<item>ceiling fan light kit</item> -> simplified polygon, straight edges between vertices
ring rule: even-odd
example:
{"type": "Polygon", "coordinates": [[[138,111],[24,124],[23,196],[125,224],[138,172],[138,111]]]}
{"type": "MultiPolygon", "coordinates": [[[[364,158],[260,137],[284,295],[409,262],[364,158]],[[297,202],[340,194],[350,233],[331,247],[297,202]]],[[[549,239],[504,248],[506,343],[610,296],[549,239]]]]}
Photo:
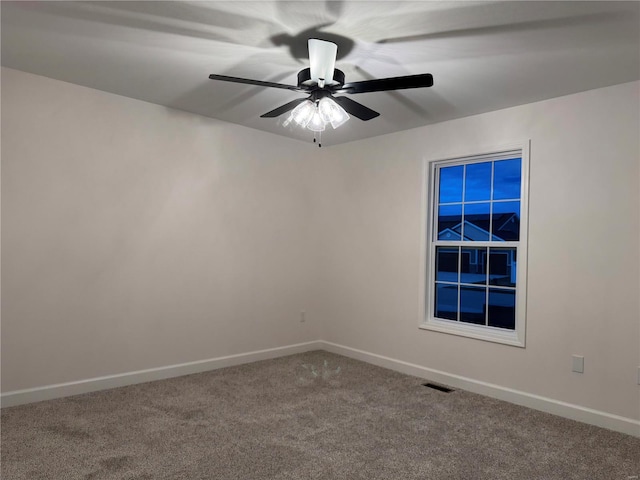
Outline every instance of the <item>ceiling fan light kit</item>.
{"type": "Polygon", "coordinates": [[[283,124],[286,128],[293,120],[297,125],[315,132],[324,131],[329,123],[335,129],[345,123],[350,117],[346,111],[332,99],[327,96],[322,98],[316,102],[306,99],[292,110],[290,115],[283,124]]]}
{"type": "Polygon", "coordinates": [[[297,76],[297,86],[214,74],[209,75],[209,79],[284,89],[309,94],[307,98],[294,100],[262,115],[261,118],[274,118],[289,112],[289,117],[282,123],[285,128],[293,121],[301,127],[314,132],[314,143],[316,139],[315,134],[324,131],[329,124],[335,129],[347,122],[351,115],[366,122],[381,114],[347,97],[334,97],[334,94],[352,94],[403,89],[429,87],[433,85],[433,78],[431,74],[423,74],[345,83],[344,73],[335,67],[338,46],[334,43],[318,39],[309,39],[308,44],[310,67],[300,71],[297,76]]]}

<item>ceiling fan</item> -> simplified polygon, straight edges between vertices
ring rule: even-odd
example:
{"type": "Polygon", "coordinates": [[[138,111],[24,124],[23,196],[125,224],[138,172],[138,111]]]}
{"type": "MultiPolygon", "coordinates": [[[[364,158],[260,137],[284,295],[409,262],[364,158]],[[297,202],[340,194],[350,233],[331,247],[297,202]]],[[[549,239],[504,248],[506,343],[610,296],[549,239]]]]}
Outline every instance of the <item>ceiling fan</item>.
{"type": "Polygon", "coordinates": [[[422,74],[345,83],[345,74],[334,66],[338,49],[335,43],[318,39],[309,39],[308,43],[310,67],[302,70],[297,74],[297,85],[292,85],[214,74],[209,75],[209,79],[284,89],[309,94],[306,98],[296,99],[261,115],[262,118],[273,118],[291,112],[284,124],[285,127],[292,121],[314,132],[323,132],[328,124],[337,129],[349,119],[349,114],[363,121],[368,121],[381,114],[347,97],[333,95],[338,94],[352,94],[427,87],[433,86],[433,78],[431,74],[422,74]]]}

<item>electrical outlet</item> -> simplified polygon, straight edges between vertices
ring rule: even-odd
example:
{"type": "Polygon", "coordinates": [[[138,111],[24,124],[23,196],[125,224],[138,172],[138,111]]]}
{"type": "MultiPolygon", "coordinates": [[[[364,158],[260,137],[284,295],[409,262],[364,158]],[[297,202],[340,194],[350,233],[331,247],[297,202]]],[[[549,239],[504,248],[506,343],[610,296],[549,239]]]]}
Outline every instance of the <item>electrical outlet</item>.
{"type": "Polygon", "coordinates": [[[303,323],[306,321],[306,310],[305,312],[304,310],[300,312],[300,322],[303,323]]]}
{"type": "Polygon", "coordinates": [[[572,355],[572,371],[578,373],[584,373],[584,357],[582,356],[576,355],[572,355]]]}

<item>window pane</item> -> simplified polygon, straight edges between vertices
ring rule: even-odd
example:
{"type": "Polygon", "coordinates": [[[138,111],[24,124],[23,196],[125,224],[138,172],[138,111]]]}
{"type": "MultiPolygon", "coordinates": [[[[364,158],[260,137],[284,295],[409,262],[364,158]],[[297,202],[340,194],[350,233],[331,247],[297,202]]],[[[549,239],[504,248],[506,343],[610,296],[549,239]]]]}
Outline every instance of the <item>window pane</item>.
{"type": "Polygon", "coordinates": [[[447,247],[437,247],[436,252],[436,280],[439,281],[453,282],[458,283],[458,259],[459,251],[458,247],[451,248],[447,247]]]}
{"type": "Polygon", "coordinates": [[[472,204],[464,204],[464,227],[463,236],[465,241],[489,241],[490,209],[490,203],[476,203],[472,204]]]}
{"type": "Polygon", "coordinates": [[[438,318],[457,320],[458,287],[457,285],[452,285],[436,283],[436,290],[435,309],[434,316],[438,318]]]}
{"type": "Polygon", "coordinates": [[[488,319],[489,326],[514,330],[515,328],[515,291],[489,288],[489,296],[488,319]]]}
{"type": "Polygon", "coordinates": [[[519,241],[520,219],[520,201],[512,202],[497,202],[493,203],[492,227],[493,240],[500,241],[519,241]]]}
{"type": "Polygon", "coordinates": [[[478,284],[485,285],[487,280],[486,264],[487,250],[486,248],[467,248],[462,248],[461,269],[461,283],[470,284],[478,284]]]}
{"type": "Polygon", "coordinates": [[[489,283],[492,285],[514,287],[516,286],[517,260],[515,248],[490,248],[489,259],[489,283]]]}
{"type": "Polygon", "coordinates": [[[483,163],[466,164],[465,185],[465,196],[464,201],[470,201],[491,200],[491,178],[492,162],[483,162],[483,163]]]}
{"type": "Polygon", "coordinates": [[[439,191],[439,203],[453,203],[462,201],[462,196],[463,174],[464,166],[460,165],[461,166],[445,167],[440,169],[439,174],[440,178],[439,191]]]}
{"type": "Polygon", "coordinates": [[[521,158],[497,161],[494,164],[493,199],[501,200],[504,199],[520,199],[521,181],[521,158]]]}
{"type": "Polygon", "coordinates": [[[440,206],[438,210],[438,240],[448,240],[453,241],[461,239],[462,206],[461,204],[460,204],[456,205],[450,205],[440,206]]]}
{"type": "Polygon", "coordinates": [[[460,289],[460,321],[468,323],[480,324],[485,325],[486,292],[486,288],[469,287],[461,286],[460,289]]]}

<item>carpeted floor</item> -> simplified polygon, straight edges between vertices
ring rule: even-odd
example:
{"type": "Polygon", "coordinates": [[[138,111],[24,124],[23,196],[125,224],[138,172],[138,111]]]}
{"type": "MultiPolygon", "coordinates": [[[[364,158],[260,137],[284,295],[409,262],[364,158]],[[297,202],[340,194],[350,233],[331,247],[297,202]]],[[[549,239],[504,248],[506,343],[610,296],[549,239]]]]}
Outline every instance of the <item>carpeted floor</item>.
{"type": "Polygon", "coordinates": [[[257,480],[261,479],[472,480],[492,479],[626,480],[640,474],[640,439],[557,417],[463,391],[445,393],[422,386],[423,380],[322,351],[318,351],[173,379],[5,409],[1,413],[1,472],[3,480],[74,479],[230,479],[257,480]]]}

